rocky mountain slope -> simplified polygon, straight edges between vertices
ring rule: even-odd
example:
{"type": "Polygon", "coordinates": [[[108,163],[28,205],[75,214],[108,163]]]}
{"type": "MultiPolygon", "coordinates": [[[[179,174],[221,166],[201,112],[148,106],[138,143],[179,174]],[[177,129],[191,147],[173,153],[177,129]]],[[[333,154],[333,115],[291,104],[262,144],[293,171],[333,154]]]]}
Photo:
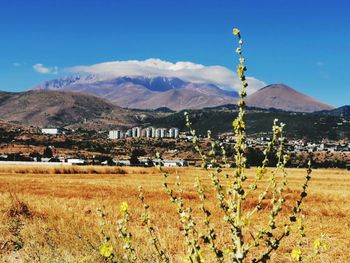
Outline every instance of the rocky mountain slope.
{"type": "Polygon", "coordinates": [[[0,115],[2,120],[14,123],[44,127],[81,127],[95,129],[105,129],[111,127],[128,127],[136,124],[146,117],[143,113],[135,114],[114,105],[98,97],[82,93],[65,91],[48,91],[39,90],[17,93],[5,92],[0,92],[0,115]]]}
{"type": "Polygon", "coordinates": [[[121,77],[105,80],[101,77],[90,75],[84,76],[72,76],[45,82],[33,88],[36,90],[66,90],[82,92],[98,96],[106,99],[116,105],[126,108],[149,109],[154,109],[162,107],[166,107],[173,110],[192,109],[198,109],[207,106],[216,106],[226,104],[234,103],[238,96],[236,91],[226,91],[212,84],[197,83],[187,82],[177,78],[161,77],[144,77],[140,76],[134,77],[121,77]]]}
{"type": "MultiPolygon", "coordinates": [[[[98,96],[106,99],[112,103],[121,107],[136,109],[148,109],[167,108],[177,111],[185,109],[200,109],[206,107],[213,107],[228,104],[233,104],[236,102],[238,95],[236,91],[226,91],[212,84],[186,82],[178,78],[166,77],[127,76],[109,79],[105,77],[96,75],[84,75],[82,76],[71,76],[44,82],[33,88],[36,90],[65,90],[81,92],[98,96]]],[[[303,94],[284,84],[274,84],[265,87],[248,96],[246,100],[248,106],[262,108],[274,108],[288,111],[303,112],[309,112],[327,110],[333,109],[333,107],[304,94],[303,94]]]]}
{"type": "Polygon", "coordinates": [[[303,112],[311,112],[323,110],[330,110],[335,108],[332,106],[319,101],[311,97],[301,93],[283,84],[274,84],[265,87],[250,95],[246,98],[246,102],[248,106],[261,108],[274,108],[288,111],[303,112]]]}

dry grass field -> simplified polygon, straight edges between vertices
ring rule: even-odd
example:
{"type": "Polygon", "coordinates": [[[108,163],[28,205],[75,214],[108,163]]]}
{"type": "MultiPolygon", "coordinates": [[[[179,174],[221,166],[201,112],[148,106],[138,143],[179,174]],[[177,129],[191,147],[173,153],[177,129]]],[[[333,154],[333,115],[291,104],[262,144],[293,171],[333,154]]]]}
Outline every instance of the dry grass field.
{"type": "MultiPolygon", "coordinates": [[[[103,239],[99,225],[99,218],[96,212],[96,208],[103,208],[107,216],[108,225],[104,232],[110,233],[116,252],[122,254],[122,244],[117,238],[116,221],[120,216],[119,207],[122,201],[128,201],[131,220],[129,228],[133,235],[133,241],[140,262],[154,262],[145,227],[141,222],[142,205],[138,199],[138,186],[144,186],[146,201],[150,204],[153,224],[159,232],[162,245],[169,251],[173,262],[183,262],[186,249],[175,207],[170,201],[162,186],[164,178],[156,168],[70,167],[52,168],[6,167],[0,167],[0,262],[98,262],[102,260],[99,255],[99,246],[103,239]],[[17,251],[14,244],[24,246],[17,251]]],[[[350,254],[350,172],[345,170],[329,170],[313,170],[307,198],[303,206],[307,238],[303,240],[307,247],[312,247],[312,241],[323,233],[330,244],[329,248],[317,262],[349,262],[350,254]]],[[[200,203],[197,193],[193,187],[196,175],[200,175],[208,195],[207,207],[213,212],[211,219],[218,232],[218,243],[220,247],[227,245],[230,241],[213,193],[210,180],[205,171],[198,168],[168,168],[167,170],[171,175],[168,181],[174,189],[175,173],[179,174],[185,191],[183,195],[186,205],[191,205],[194,209],[194,217],[200,230],[203,224],[202,214],[197,207],[200,203]]],[[[305,169],[288,169],[288,183],[286,208],[282,212],[282,218],[293,205],[292,200],[297,198],[305,173],[305,169]]],[[[282,241],[281,250],[272,256],[272,262],[291,262],[290,253],[298,237],[294,234],[282,241]]],[[[251,224],[252,229],[266,220],[266,206],[261,214],[251,224]]],[[[256,197],[246,201],[245,209],[253,208],[256,197]]],[[[213,254],[208,250],[204,255],[206,262],[212,262],[213,254]]],[[[255,168],[247,169],[249,179],[254,175],[255,168]]]]}

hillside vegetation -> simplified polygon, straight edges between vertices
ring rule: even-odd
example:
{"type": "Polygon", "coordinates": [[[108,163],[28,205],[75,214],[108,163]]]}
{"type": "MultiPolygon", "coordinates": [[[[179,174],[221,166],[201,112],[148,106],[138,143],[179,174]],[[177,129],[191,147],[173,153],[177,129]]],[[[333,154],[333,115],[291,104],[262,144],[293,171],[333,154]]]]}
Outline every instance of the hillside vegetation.
{"type": "MultiPolygon", "coordinates": [[[[278,119],[286,124],[285,131],[288,138],[305,138],[319,140],[325,138],[334,140],[341,139],[350,139],[350,117],[345,117],[308,113],[299,113],[275,110],[267,110],[248,108],[246,117],[247,131],[248,135],[271,133],[271,125],[274,119],[278,119]]],[[[201,134],[206,134],[207,130],[211,130],[213,134],[215,134],[232,131],[232,121],[237,115],[237,110],[224,107],[211,108],[200,110],[192,110],[188,111],[195,130],[201,134]]],[[[151,124],[157,127],[167,127],[171,126],[178,127],[182,130],[186,130],[185,123],[184,110],[161,118],[153,119],[151,124]]]]}

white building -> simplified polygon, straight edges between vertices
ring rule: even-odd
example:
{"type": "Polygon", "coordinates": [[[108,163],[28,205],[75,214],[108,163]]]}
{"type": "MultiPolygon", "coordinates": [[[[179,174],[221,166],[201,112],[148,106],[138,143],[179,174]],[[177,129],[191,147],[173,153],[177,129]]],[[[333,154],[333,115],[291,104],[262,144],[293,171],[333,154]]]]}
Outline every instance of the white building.
{"type": "Polygon", "coordinates": [[[152,127],[150,127],[151,131],[151,137],[155,138],[153,137],[155,137],[156,128],[152,127]]]}
{"type": "Polygon", "coordinates": [[[119,139],[124,138],[124,133],[120,130],[111,130],[113,131],[109,131],[109,139],[119,139]]]}
{"type": "Polygon", "coordinates": [[[157,138],[161,138],[161,130],[162,129],[159,128],[155,129],[155,133],[154,137],[157,138]]]}
{"type": "Polygon", "coordinates": [[[145,137],[150,138],[152,137],[151,130],[150,128],[146,128],[145,131],[145,137]]]}
{"type": "Polygon", "coordinates": [[[125,134],[125,137],[131,137],[132,135],[132,130],[130,129],[128,129],[125,134]]]}
{"type": "Polygon", "coordinates": [[[174,138],[179,138],[179,129],[178,128],[174,128],[174,138]]]}
{"type": "Polygon", "coordinates": [[[86,162],[86,161],[82,159],[81,159],[72,158],[68,159],[65,161],[69,164],[85,164],[86,162]]]}
{"type": "Polygon", "coordinates": [[[113,161],[116,165],[123,166],[129,166],[131,165],[130,160],[122,160],[114,159],[113,161]]]}
{"type": "Polygon", "coordinates": [[[141,137],[141,128],[139,127],[136,127],[132,128],[132,137],[141,137]]]}
{"type": "Polygon", "coordinates": [[[57,135],[62,134],[62,130],[58,128],[42,128],[41,131],[43,134],[57,135]]]}
{"type": "Polygon", "coordinates": [[[168,135],[168,130],[165,128],[160,128],[160,137],[163,138],[167,137],[168,135]]]}
{"type": "Polygon", "coordinates": [[[153,137],[158,138],[164,138],[168,136],[168,130],[165,128],[158,128],[156,129],[155,130],[155,136],[153,137]]]}
{"type": "Polygon", "coordinates": [[[169,129],[169,137],[172,138],[178,138],[179,136],[179,129],[177,128],[173,128],[169,129]]]}
{"type": "Polygon", "coordinates": [[[145,137],[150,138],[155,137],[155,128],[153,127],[147,127],[145,130],[145,137]]]}
{"type": "Polygon", "coordinates": [[[182,160],[163,160],[162,162],[165,168],[166,167],[179,167],[188,166],[188,163],[186,161],[182,160]]]}

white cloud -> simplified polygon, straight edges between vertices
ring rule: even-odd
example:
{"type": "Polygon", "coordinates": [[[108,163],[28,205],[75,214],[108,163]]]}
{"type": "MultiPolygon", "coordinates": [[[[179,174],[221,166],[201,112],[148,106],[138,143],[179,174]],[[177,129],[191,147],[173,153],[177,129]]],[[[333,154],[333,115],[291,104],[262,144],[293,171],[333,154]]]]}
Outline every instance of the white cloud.
{"type": "Polygon", "coordinates": [[[17,62],[15,62],[11,64],[15,67],[19,67],[23,65],[22,64],[17,62]]]}
{"type": "MultiPolygon", "coordinates": [[[[240,86],[240,81],[236,73],[223,66],[206,66],[189,62],[184,62],[182,61],[174,63],[152,58],[141,61],[137,60],[119,61],[114,61],[101,63],[88,66],[77,66],[66,69],[68,72],[94,74],[106,79],[123,76],[146,76],[153,77],[157,76],[172,77],[176,77],[188,81],[200,83],[212,83],[224,89],[231,90],[229,89],[239,90],[240,86]]],[[[264,82],[253,77],[247,77],[248,85],[249,83],[248,93],[252,93],[266,85],[264,82]]]]}
{"type": "Polygon", "coordinates": [[[58,67],[56,66],[49,68],[50,67],[45,67],[43,64],[39,63],[34,65],[33,64],[33,69],[37,72],[41,74],[57,74],[58,72],[58,67]]]}

